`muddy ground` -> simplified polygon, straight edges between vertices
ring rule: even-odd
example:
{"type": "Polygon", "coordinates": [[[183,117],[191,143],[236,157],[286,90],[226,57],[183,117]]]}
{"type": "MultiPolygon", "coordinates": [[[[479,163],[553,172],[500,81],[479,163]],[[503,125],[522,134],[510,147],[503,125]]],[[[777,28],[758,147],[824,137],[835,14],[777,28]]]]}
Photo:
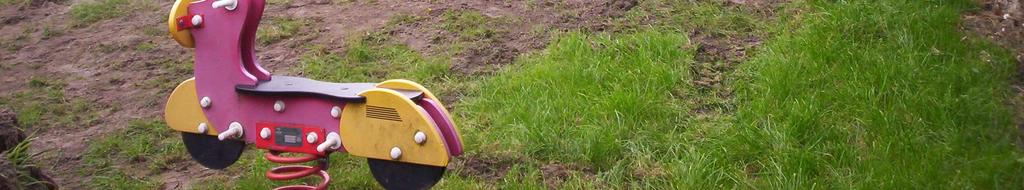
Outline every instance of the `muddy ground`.
{"type": "MultiPolygon", "coordinates": [[[[90,176],[82,176],[78,169],[84,166],[82,155],[92,141],[125,127],[133,120],[159,118],[162,112],[163,102],[175,84],[192,75],[177,68],[174,64],[190,64],[191,50],[180,47],[165,35],[165,20],[171,1],[159,1],[152,7],[128,12],[118,17],[86,25],[76,25],[70,15],[71,5],[93,0],[36,0],[28,6],[11,6],[0,8],[0,64],[0,97],[29,88],[28,81],[37,78],[63,81],[65,96],[90,102],[90,111],[98,115],[98,119],[75,126],[65,126],[37,129],[27,126],[38,137],[31,145],[32,152],[41,154],[39,164],[65,189],[80,189],[89,182],[90,176]]],[[[639,4],[636,0],[553,0],[509,1],[501,0],[407,1],[391,0],[339,2],[328,0],[293,0],[286,3],[272,4],[267,7],[265,18],[290,18],[308,21],[296,36],[260,46],[256,49],[263,66],[279,75],[303,75],[294,70],[309,44],[325,47],[328,52],[343,53],[349,42],[371,33],[382,34],[427,56],[452,54],[451,70],[460,75],[488,75],[505,65],[512,64],[519,55],[543,49],[556,31],[580,31],[601,32],[619,30],[612,23],[639,4]],[[497,22],[490,33],[481,37],[467,39],[459,34],[436,27],[444,22],[445,12],[475,12],[497,22]],[[454,42],[466,46],[461,52],[450,52],[454,42]],[[394,22],[395,18],[413,18],[400,22],[394,22]]],[[[706,95],[719,97],[723,102],[699,102],[694,114],[717,114],[712,110],[731,110],[732,89],[725,83],[728,74],[765,40],[756,34],[725,35],[698,28],[689,33],[698,48],[692,84],[705,90],[706,95]]],[[[1019,53],[1024,51],[1019,19],[1010,24],[995,13],[995,5],[965,17],[966,29],[998,39],[1019,53]]],[[[196,181],[215,173],[187,160],[174,164],[159,175],[164,189],[181,189],[196,181]]],[[[514,161],[495,159],[468,158],[453,167],[465,167],[464,174],[495,180],[502,177],[514,161]]],[[[754,14],[765,17],[773,17],[782,0],[721,0],[725,6],[751,6],[754,14]]],[[[556,180],[567,176],[567,170],[584,171],[588,169],[556,162],[542,168],[544,175],[556,180]]]]}

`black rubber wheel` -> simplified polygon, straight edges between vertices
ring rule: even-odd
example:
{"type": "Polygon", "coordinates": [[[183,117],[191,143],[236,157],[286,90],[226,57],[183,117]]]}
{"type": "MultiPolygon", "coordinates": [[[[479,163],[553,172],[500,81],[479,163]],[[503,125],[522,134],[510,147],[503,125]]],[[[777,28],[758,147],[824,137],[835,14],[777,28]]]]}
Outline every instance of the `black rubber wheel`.
{"type": "Polygon", "coordinates": [[[215,136],[182,132],[181,133],[183,141],[187,150],[193,159],[205,167],[212,169],[223,169],[233,164],[238,160],[246,145],[244,141],[234,140],[229,140],[221,141],[215,136]]]}
{"type": "Polygon", "coordinates": [[[414,190],[429,189],[442,179],[446,168],[442,167],[423,165],[376,159],[367,159],[370,170],[377,182],[386,189],[391,190],[414,190]]]}

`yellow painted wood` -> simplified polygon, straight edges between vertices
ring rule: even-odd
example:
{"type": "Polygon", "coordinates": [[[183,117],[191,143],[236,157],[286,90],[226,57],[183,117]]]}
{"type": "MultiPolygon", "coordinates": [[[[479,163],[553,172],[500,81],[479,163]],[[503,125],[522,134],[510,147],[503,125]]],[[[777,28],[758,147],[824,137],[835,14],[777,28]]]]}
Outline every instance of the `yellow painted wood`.
{"type": "Polygon", "coordinates": [[[176,22],[177,18],[188,15],[188,6],[193,0],[176,0],[171,9],[168,20],[168,27],[171,37],[177,41],[181,46],[188,48],[194,48],[194,42],[189,30],[179,30],[176,22]]]}
{"type": "MultiPolygon", "coordinates": [[[[403,90],[410,90],[419,91],[423,92],[425,97],[436,101],[441,108],[443,108],[444,114],[449,116],[449,118],[453,118],[450,113],[441,101],[436,96],[423,86],[415,82],[403,79],[392,79],[377,84],[377,88],[385,88],[403,90]]],[[[452,127],[456,132],[456,134],[462,134],[458,132],[458,128],[454,122],[452,122],[452,127]]],[[[463,142],[460,135],[459,137],[459,142],[463,142]]]]}
{"type": "MultiPolygon", "coordinates": [[[[391,79],[393,80],[388,80],[377,84],[376,87],[381,88],[385,88],[401,90],[405,90],[420,91],[424,93],[425,97],[433,100],[437,100],[438,104],[443,107],[444,106],[437,97],[424,87],[417,83],[408,80],[402,79],[391,79]]],[[[447,109],[445,109],[445,113],[447,114],[447,109]]]]}
{"type": "Polygon", "coordinates": [[[208,123],[208,129],[206,134],[215,136],[219,134],[214,127],[207,119],[199,102],[195,85],[195,79],[191,78],[179,84],[171,94],[167,102],[164,113],[164,118],[168,126],[173,129],[179,131],[193,133],[198,133],[198,127],[200,123],[208,123]]]}
{"type": "Polygon", "coordinates": [[[357,156],[385,160],[392,160],[390,155],[392,147],[399,147],[403,155],[396,161],[435,166],[447,166],[450,158],[441,136],[425,111],[406,97],[391,89],[377,88],[362,92],[360,95],[366,97],[366,104],[350,103],[343,109],[340,128],[342,143],[349,154],[357,156]],[[380,114],[381,109],[394,109],[402,121],[396,121],[373,118],[374,113],[378,116],[387,114],[380,114]],[[414,140],[414,135],[418,130],[426,133],[427,139],[424,144],[417,144],[414,140]],[[377,111],[367,112],[368,107],[375,107],[377,111]]]}

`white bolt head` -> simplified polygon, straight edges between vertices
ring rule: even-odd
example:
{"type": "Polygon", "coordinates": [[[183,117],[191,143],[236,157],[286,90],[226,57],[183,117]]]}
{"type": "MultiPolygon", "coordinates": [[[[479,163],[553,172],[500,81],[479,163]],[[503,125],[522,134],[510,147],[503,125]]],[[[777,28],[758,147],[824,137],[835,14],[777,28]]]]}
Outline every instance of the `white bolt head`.
{"type": "Polygon", "coordinates": [[[208,128],[208,124],[206,123],[200,123],[197,128],[199,133],[203,134],[207,133],[208,128]]]}
{"type": "Polygon", "coordinates": [[[198,15],[194,15],[191,19],[192,24],[193,26],[197,26],[201,25],[203,20],[202,16],[198,15]]]}
{"type": "Polygon", "coordinates": [[[420,131],[417,131],[414,135],[414,141],[418,144],[422,144],[426,142],[426,139],[427,137],[424,132],[420,131]]]}
{"type": "Polygon", "coordinates": [[[341,109],[340,107],[336,106],[332,107],[332,108],[330,113],[333,118],[339,118],[342,110],[341,109]]]}
{"type": "Polygon", "coordinates": [[[212,102],[212,100],[208,97],[204,97],[200,100],[200,104],[202,108],[209,108],[211,106],[212,102]]]}
{"type": "Polygon", "coordinates": [[[277,100],[274,105],[273,109],[277,112],[283,112],[285,108],[285,103],[283,101],[279,100],[277,100]]]}
{"type": "Polygon", "coordinates": [[[311,144],[316,142],[318,139],[318,135],[314,132],[310,132],[307,136],[306,138],[307,142],[311,144]]]}
{"type": "Polygon", "coordinates": [[[260,137],[264,139],[269,139],[269,138],[271,134],[271,130],[268,128],[262,128],[260,132],[260,137]]]}
{"type": "Polygon", "coordinates": [[[402,153],[401,149],[397,147],[393,147],[391,150],[390,155],[392,159],[393,160],[397,160],[401,157],[402,153]]]}

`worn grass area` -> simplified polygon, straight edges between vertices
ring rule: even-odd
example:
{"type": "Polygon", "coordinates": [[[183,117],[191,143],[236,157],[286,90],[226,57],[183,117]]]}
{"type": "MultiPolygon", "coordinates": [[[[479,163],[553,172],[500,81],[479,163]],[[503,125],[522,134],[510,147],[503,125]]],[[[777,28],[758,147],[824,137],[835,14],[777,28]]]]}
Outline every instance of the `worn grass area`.
{"type": "MultiPolygon", "coordinates": [[[[320,47],[312,46],[300,61],[302,66],[296,70],[309,78],[325,81],[356,82],[377,82],[389,79],[401,78],[432,84],[444,83],[431,87],[436,92],[447,92],[460,87],[458,81],[448,74],[448,57],[424,57],[419,53],[406,47],[387,40],[381,39],[379,35],[372,34],[349,43],[346,51],[342,53],[330,52],[320,47]]],[[[225,173],[241,174],[240,177],[229,179],[225,176],[210,178],[195,184],[194,189],[262,189],[302,183],[311,184],[319,183],[318,179],[312,178],[293,181],[268,181],[264,175],[265,171],[281,165],[264,160],[262,150],[252,149],[245,152],[240,160],[225,173]]],[[[342,154],[334,154],[330,158],[331,167],[329,171],[332,177],[331,189],[361,189],[377,187],[377,183],[369,172],[365,158],[353,157],[342,154]]]]}
{"type": "Polygon", "coordinates": [[[0,98],[0,106],[13,109],[17,114],[19,125],[24,127],[28,130],[33,131],[55,127],[68,127],[87,126],[96,121],[97,115],[88,101],[78,98],[70,98],[65,96],[64,91],[64,87],[66,84],[61,81],[53,80],[40,77],[35,77],[27,81],[29,88],[27,89],[11,93],[0,98]]]}
{"type": "Polygon", "coordinates": [[[78,171],[85,176],[91,176],[89,186],[94,189],[153,189],[159,186],[158,175],[161,171],[170,169],[171,164],[184,162],[191,159],[187,154],[177,132],[172,130],[159,120],[139,120],[131,122],[128,128],[116,131],[105,137],[92,142],[82,157],[85,166],[78,171]]]}
{"type": "Polygon", "coordinates": [[[785,26],[790,30],[769,45],[767,52],[745,67],[752,79],[741,88],[741,103],[736,126],[722,129],[709,137],[694,156],[704,162],[686,162],[681,164],[698,166],[690,179],[703,186],[754,187],[789,189],[815,188],[834,189],[911,189],[975,188],[982,189],[1018,188],[1024,186],[1024,159],[1014,144],[1013,112],[1006,101],[1010,92],[1009,85],[1015,67],[1005,50],[997,48],[980,38],[966,37],[958,29],[960,12],[973,7],[970,1],[932,1],[832,2],[808,2],[804,18],[785,26]]]}
{"type": "Polygon", "coordinates": [[[301,60],[301,72],[308,77],[326,81],[372,82],[396,78],[403,78],[418,81],[439,81],[449,77],[449,58],[443,57],[424,57],[418,52],[412,50],[405,46],[383,39],[377,35],[370,35],[355,41],[350,42],[345,52],[341,54],[327,52],[323,49],[318,47],[310,47],[310,51],[305,54],[301,60]]]}
{"type": "Polygon", "coordinates": [[[131,11],[140,10],[149,10],[156,11],[158,8],[157,4],[151,0],[97,0],[95,1],[86,1],[72,5],[70,13],[74,25],[86,25],[101,21],[118,17],[127,14],[131,14],[131,11]]]}
{"type": "Polygon", "coordinates": [[[309,21],[286,17],[274,17],[269,19],[265,19],[263,24],[260,25],[262,26],[257,32],[257,39],[260,43],[265,45],[275,43],[295,36],[299,32],[301,28],[309,25],[309,21]]]}

